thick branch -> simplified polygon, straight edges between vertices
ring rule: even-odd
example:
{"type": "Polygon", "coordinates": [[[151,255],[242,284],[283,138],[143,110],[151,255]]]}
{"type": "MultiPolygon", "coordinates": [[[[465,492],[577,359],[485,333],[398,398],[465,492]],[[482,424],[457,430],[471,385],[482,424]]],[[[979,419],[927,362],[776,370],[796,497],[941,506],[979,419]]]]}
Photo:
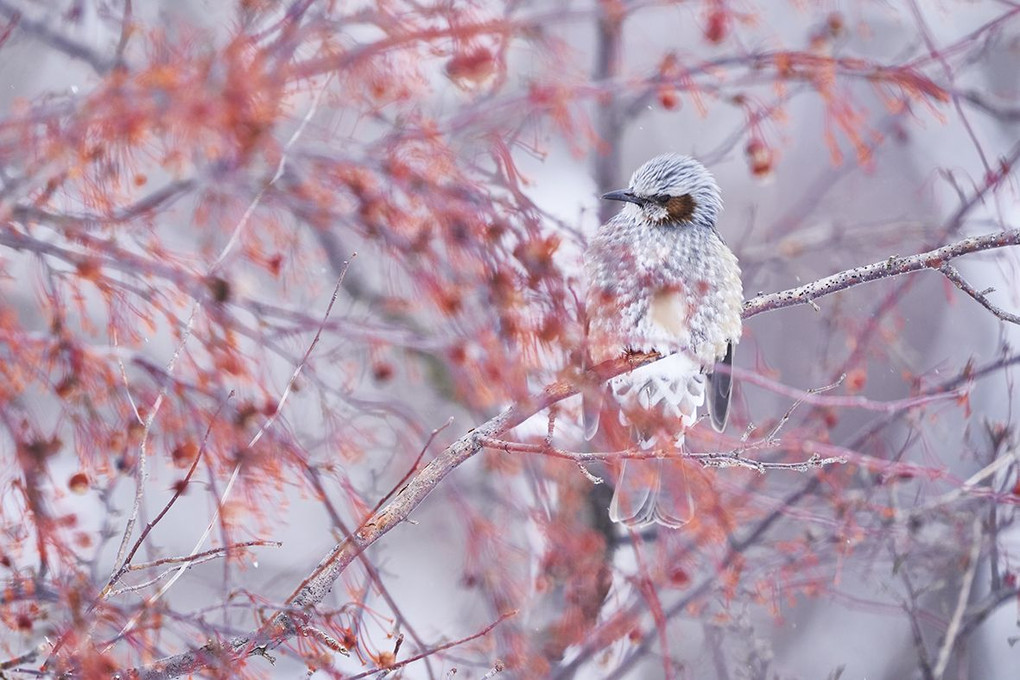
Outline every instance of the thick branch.
{"type": "MultiPolygon", "coordinates": [[[[619,174],[622,147],[623,123],[616,97],[607,92],[603,95],[594,113],[597,132],[602,143],[596,150],[593,162],[593,174],[599,193],[614,189],[619,183],[619,174]]],[[[602,8],[598,21],[596,63],[593,76],[596,82],[606,82],[620,75],[624,15],[607,5],[602,8]]],[[[601,201],[599,208],[600,222],[606,222],[617,208],[606,201],[601,201]]]]}

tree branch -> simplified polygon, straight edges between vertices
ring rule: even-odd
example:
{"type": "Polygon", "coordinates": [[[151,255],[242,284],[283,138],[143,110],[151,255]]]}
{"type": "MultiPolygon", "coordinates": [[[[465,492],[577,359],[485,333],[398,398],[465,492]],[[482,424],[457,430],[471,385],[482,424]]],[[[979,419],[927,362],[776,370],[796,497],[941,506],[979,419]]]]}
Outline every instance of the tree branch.
{"type": "Polygon", "coordinates": [[[978,291],[967,281],[962,276],[958,270],[949,263],[945,263],[939,269],[945,276],[949,280],[953,283],[961,290],[970,296],[994,315],[1001,320],[1020,325],[1020,316],[1005,311],[995,305],[987,299],[986,294],[992,290],[982,291],[978,291]]]}
{"type": "MultiPolygon", "coordinates": [[[[879,262],[846,270],[802,286],[771,294],[760,294],[744,303],[742,317],[746,319],[764,312],[804,304],[813,304],[814,300],[864,283],[927,269],[939,271],[948,276],[942,269],[948,261],[966,254],[1020,244],[1020,228],[968,238],[921,254],[902,257],[894,256],[879,262]]],[[[961,288],[995,313],[991,307],[965,288],[961,288]]],[[[995,314],[1008,322],[1014,320],[995,314]]]]}
{"type": "Polygon", "coordinates": [[[51,26],[51,22],[46,19],[34,19],[26,17],[21,11],[4,0],[0,0],[0,14],[16,21],[19,27],[24,33],[37,39],[71,58],[85,62],[97,73],[101,75],[109,71],[114,64],[112,60],[98,53],[86,44],[78,42],[54,30],[51,26]]]}
{"type": "Polygon", "coordinates": [[[337,579],[356,557],[406,518],[451,471],[478,452],[486,439],[497,437],[549,406],[577,393],[588,380],[595,384],[658,359],[657,353],[632,354],[600,364],[588,370],[577,382],[556,382],[537,395],[509,407],[483,425],[468,432],[427,465],[379,512],[369,517],[351,537],[333,548],[286,601],[290,608],[275,615],[267,625],[246,635],[236,637],[224,645],[209,644],[199,649],[165,658],[144,667],[131,669],[115,676],[119,680],[161,680],[195,672],[202,668],[265,652],[282,644],[305,628],[313,608],[329,593],[337,579]]]}
{"type": "MultiPolygon", "coordinates": [[[[596,384],[658,359],[657,353],[629,355],[600,364],[579,375],[576,380],[555,383],[540,393],[511,406],[484,424],[466,433],[416,474],[384,508],[370,516],[350,538],[335,546],[320,562],[287,601],[289,608],[276,614],[267,625],[246,635],[237,637],[224,646],[212,645],[160,660],[148,666],[129,670],[114,677],[151,680],[177,677],[210,666],[265,652],[280,645],[307,627],[313,609],[329,593],[337,579],[357,556],[404,520],[452,470],[476,454],[483,446],[542,410],[581,391],[586,384],[596,384]]],[[[864,283],[926,269],[941,271],[948,261],[966,254],[1020,244],[1020,229],[968,238],[921,254],[903,257],[894,256],[880,262],[847,270],[799,287],[775,293],[761,294],[745,302],[742,315],[745,319],[764,312],[804,304],[812,304],[814,300],[864,283]]]]}
{"type": "MultiPolygon", "coordinates": [[[[782,462],[764,461],[747,457],[743,454],[749,449],[743,447],[732,451],[702,453],[698,452],[684,452],[681,457],[698,463],[707,468],[741,467],[763,474],[769,471],[793,471],[802,472],[827,466],[846,462],[846,458],[842,456],[823,457],[816,452],[807,459],[795,462],[782,462]]],[[[662,453],[654,450],[632,450],[587,452],[569,451],[543,444],[529,444],[489,438],[483,440],[483,445],[487,448],[508,453],[521,453],[542,455],[572,461],[579,464],[587,462],[603,462],[623,460],[651,460],[663,457],[662,453]]],[[[763,443],[779,446],[781,442],[777,440],[763,443]]],[[[598,477],[592,477],[597,482],[602,482],[598,477]]]]}

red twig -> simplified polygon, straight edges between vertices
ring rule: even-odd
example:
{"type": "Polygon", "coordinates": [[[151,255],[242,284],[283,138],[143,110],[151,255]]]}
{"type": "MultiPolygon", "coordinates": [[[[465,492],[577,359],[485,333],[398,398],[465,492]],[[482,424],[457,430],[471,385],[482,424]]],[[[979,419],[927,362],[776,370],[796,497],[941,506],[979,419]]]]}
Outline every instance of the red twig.
{"type": "Polygon", "coordinates": [[[506,620],[515,616],[519,611],[514,610],[503,614],[499,618],[477,633],[433,648],[386,667],[371,670],[349,677],[348,680],[357,680],[381,673],[387,673],[405,666],[411,663],[445,650],[485,636],[501,623],[506,620]]]}

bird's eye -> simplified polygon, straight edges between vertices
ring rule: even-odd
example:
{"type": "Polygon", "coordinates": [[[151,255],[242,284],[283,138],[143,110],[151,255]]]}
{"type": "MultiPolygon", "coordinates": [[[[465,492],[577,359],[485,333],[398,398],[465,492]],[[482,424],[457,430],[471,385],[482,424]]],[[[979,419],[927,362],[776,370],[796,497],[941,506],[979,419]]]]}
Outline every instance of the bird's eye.
{"type": "Polygon", "coordinates": [[[652,200],[661,205],[664,206],[668,203],[671,198],[671,196],[663,194],[652,196],[652,200]]]}

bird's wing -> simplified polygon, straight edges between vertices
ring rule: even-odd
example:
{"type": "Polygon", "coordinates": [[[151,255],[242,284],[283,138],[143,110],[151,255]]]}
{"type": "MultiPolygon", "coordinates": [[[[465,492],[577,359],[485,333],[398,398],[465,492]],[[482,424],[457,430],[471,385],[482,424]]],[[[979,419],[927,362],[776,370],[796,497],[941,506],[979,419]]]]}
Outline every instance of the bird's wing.
{"type": "Polygon", "coordinates": [[[589,441],[594,438],[599,428],[600,417],[603,406],[603,394],[604,388],[593,388],[582,395],[582,418],[585,440],[589,441]]]}
{"type": "Polygon", "coordinates": [[[720,433],[724,430],[727,422],[732,393],[732,366],[734,345],[731,341],[727,346],[727,351],[721,361],[717,362],[716,367],[722,366],[724,370],[714,370],[708,377],[708,393],[707,397],[708,409],[714,429],[720,433]]]}

